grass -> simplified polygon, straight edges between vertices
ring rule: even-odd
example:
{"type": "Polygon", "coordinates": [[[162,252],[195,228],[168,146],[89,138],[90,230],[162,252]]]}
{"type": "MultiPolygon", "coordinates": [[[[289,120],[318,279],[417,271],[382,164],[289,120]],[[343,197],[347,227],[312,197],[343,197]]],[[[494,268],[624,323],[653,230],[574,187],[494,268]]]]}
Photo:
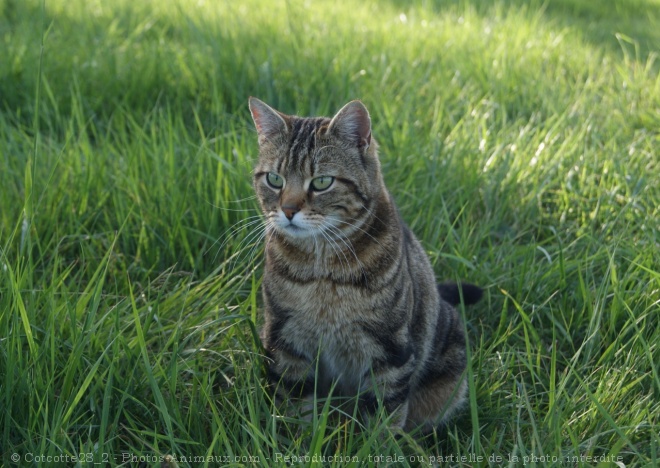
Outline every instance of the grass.
{"type": "Polygon", "coordinates": [[[432,2],[374,1],[318,4],[304,1],[258,2],[4,0],[0,4],[0,409],[0,452],[6,465],[83,461],[119,465],[152,464],[169,455],[181,466],[228,464],[368,465],[379,462],[514,465],[612,466],[617,459],[632,467],[660,464],[660,79],[658,75],[660,4],[657,0],[432,2]],[[326,404],[308,424],[280,416],[264,389],[256,331],[259,325],[261,249],[248,224],[257,213],[249,175],[258,148],[247,110],[247,96],[257,96],[287,113],[331,114],[349,99],[361,98],[371,110],[386,180],[405,218],[423,242],[440,279],[464,278],[487,288],[484,302],[464,311],[471,345],[470,404],[442,436],[421,441],[388,433],[385,414],[365,432],[352,420],[336,424],[326,404]]]}

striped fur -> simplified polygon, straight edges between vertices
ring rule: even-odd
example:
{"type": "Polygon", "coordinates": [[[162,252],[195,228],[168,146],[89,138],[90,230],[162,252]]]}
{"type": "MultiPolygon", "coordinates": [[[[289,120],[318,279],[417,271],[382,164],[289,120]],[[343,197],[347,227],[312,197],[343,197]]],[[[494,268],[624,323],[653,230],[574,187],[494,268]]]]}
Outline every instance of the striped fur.
{"type": "Polygon", "coordinates": [[[261,335],[268,359],[268,377],[283,396],[301,398],[326,394],[334,383],[336,393],[347,396],[361,395],[363,410],[368,413],[382,403],[388,411],[396,411],[395,425],[409,429],[439,425],[461,405],[465,396],[466,346],[461,319],[455,309],[440,296],[446,292],[451,303],[478,301],[482,290],[474,286],[436,285],[431,265],[420,244],[402,220],[384,184],[367,109],[358,101],[349,102],[334,118],[303,118],[281,114],[255,98],[250,98],[250,107],[259,138],[260,156],[254,171],[254,187],[268,226],[263,290],[265,323],[261,335]],[[323,181],[318,177],[334,177],[330,186],[322,191],[314,188],[323,181]]]}

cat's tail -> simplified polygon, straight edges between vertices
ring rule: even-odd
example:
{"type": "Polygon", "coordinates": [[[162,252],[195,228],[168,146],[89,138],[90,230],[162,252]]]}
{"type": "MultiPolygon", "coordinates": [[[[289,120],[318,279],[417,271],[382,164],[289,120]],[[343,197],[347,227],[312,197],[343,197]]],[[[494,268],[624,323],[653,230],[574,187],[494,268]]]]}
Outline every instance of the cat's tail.
{"type": "Polygon", "coordinates": [[[459,305],[461,302],[461,297],[464,305],[471,305],[476,303],[483,297],[483,290],[478,286],[468,283],[461,283],[445,282],[437,284],[438,291],[442,299],[453,306],[459,305]]]}

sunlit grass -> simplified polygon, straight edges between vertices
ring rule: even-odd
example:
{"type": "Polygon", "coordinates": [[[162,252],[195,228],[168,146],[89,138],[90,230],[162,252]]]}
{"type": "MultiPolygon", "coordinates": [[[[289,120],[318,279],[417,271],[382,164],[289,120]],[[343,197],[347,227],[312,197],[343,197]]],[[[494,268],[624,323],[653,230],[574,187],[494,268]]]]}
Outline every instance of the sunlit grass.
{"type": "Polygon", "coordinates": [[[227,456],[221,463],[268,464],[325,456],[326,465],[368,464],[380,456],[414,465],[419,458],[454,463],[507,463],[593,465],[621,458],[628,466],[657,465],[660,447],[660,328],[660,83],[656,61],[660,37],[660,6],[654,1],[448,2],[318,2],[79,1],[4,1],[0,7],[0,409],[2,460],[30,464],[29,456],[88,456],[83,460],[132,465],[173,455],[181,466],[194,465],[206,456],[227,456]],[[261,244],[251,217],[258,214],[251,186],[251,170],[257,147],[246,105],[252,94],[289,113],[330,115],[349,99],[360,98],[370,108],[386,180],[404,216],[425,245],[440,279],[466,278],[487,288],[484,302],[464,311],[471,344],[471,404],[444,433],[424,440],[390,435],[384,414],[369,429],[321,404],[312,422],[295,421],[277,412],[264,388],[258,339],[261,244]]]}

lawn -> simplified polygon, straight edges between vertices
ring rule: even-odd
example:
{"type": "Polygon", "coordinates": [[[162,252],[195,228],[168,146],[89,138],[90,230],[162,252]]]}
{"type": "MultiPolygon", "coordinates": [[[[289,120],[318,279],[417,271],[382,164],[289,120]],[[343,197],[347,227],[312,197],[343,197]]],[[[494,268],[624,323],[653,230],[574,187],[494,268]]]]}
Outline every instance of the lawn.
{"type": "Polygon", "coordinates": [[[67,464],[210,466],[430,464],[455,465],[658,466],[660,451],[660,0],[337,1],[69,0],[0,0],[0,453],[5,466],[67,464]],[[444,432],[425,439],[391,434],[384,413],[366,429],[350,418],[337,418],[326,404],[307,423],[280,415],[264,387],[258,338],[262,252],[250,175],[258,144],[246,103],[251,94],[287,113],[330,116],[349,100],[360,98],[370,110],[385,178],[402,214],[425,246],[439,279],[464,279],[486,288],[483,302],[463,310],[470,342],[469,404],[444,432]]]}

